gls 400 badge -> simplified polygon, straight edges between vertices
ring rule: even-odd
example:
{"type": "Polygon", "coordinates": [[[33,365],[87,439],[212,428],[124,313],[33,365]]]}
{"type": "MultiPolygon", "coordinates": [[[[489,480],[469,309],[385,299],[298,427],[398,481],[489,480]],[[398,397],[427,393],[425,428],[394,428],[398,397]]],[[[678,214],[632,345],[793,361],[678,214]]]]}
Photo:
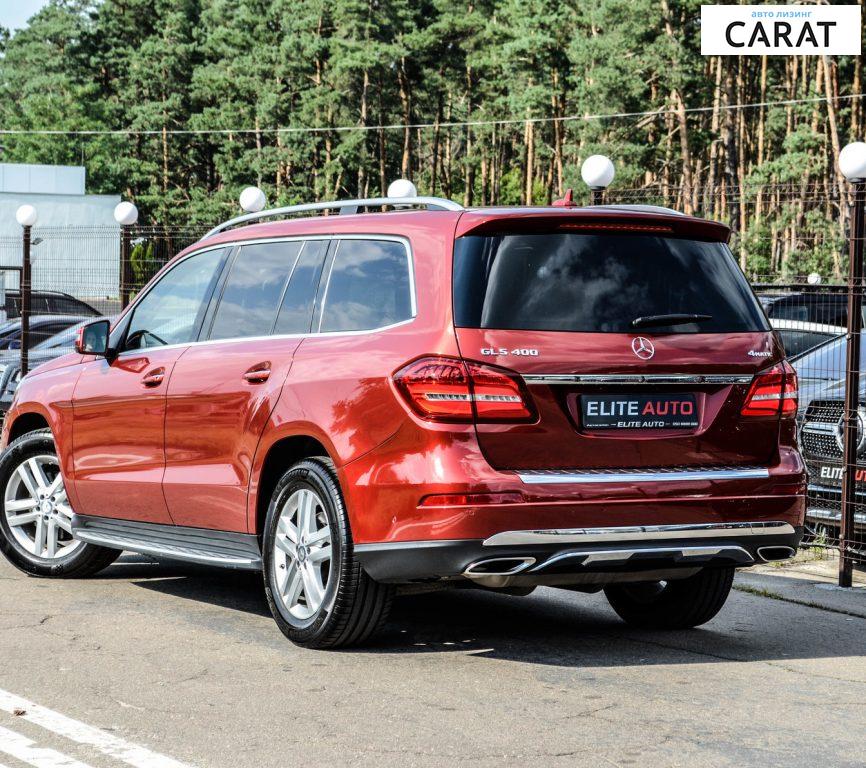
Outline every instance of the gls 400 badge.
{"type": "Polygon", "coordinates": [[[509,350],[508,348],[494,348],[488,347],[486,348],[481,348],[480,352],[482,356],[526,356],[533,357],[539,355],[539,351],[534,348],[518,348],[509,350]]]}

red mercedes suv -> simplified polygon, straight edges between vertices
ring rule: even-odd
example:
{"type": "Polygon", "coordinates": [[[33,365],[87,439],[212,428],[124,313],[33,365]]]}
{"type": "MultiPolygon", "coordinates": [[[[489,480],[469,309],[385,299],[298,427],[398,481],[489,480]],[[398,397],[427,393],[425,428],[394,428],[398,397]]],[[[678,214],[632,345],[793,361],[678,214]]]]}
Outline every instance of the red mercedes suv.
{"type": "Polygon", "coordinates": [[[279,629],[297,644],[323,648],[361,643],[380,627],[398,590],[468,586],[524,595],[541,585],[605,594],[620,617],[636,626],[688,628],[712,619],[727,599],[735,568],[793,556],[803,531],[805,476],[795,437],[797,380],[731,252],[727,227],[660,208],[625,206],[466,209],[445,199],[415,197],[314,204],[246,214],[222,225],[167,264],[112,326],[100,319],[84,328],[74,353],[41,366],[23,379],[4,425],[0,466],[0,545],[11,563],[34,576],[73,577],[93,574],[125,551],[260,572],[279,629]],[[320,209],[342,215],[291,217],[320,209]]]}

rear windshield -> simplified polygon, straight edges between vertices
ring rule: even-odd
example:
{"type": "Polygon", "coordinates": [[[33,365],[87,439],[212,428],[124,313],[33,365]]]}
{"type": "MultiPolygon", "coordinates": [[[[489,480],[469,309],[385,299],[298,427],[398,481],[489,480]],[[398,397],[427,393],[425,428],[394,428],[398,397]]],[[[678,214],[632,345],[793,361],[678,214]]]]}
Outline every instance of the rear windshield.
{"type": "Polygon", "coordinates": [[[633,333],[640,329],[653,333],[730,333],[768,330],[767,321],[726,244],[638,234],[557,233],[553,234],[508,234],[492,236],[467,236],[455,240],[454,297],[455,324],[460,327],[499,329],[585,332],[633,333]],[[674,322],[676,315],[701,315],[693,320],[674,322]]]}

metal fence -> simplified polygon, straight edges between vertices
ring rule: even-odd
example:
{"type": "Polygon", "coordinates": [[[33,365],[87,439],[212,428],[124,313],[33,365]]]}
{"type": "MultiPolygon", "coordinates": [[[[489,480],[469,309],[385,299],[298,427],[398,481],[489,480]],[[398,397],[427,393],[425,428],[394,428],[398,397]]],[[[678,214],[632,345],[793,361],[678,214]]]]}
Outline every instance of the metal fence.
{"type": "MultiPolygon", "coordinates": [[[[688,192],[677,187],[609,192],[607,202],[667,205],[733,224],[732,248],[784,344],[801,383],[796,426],[809,477],[805,546],[818,553],[836,549],[844,553],[843,569],[851,564],[866,566],[866,394],[859,382],[855,383],[858,396],[846,402],[853,374],[846,336],[859,337],[863,288],[862,272],[849,277],[849,251],[863,236],[850,219],[853,196],[842,200],[837,189],[825,190],[793,183],[784,187],[722,187],[688,192]],[[854,484],[847,488],[848,506],[842,504],[847,479],[854,484]],[[842,510],[850,510],[847,526],[842,510]]],[[[71,329],[93,315],[116,315],[172,256],[201,237],[207,228],[147,227],[61,228],[37,225],[31,232],[32,289],[28,364],[35,365],[53,354],[49,338],[59,321],[71,329]]],[[[22,238],[1,238],[0,243],[0,313],[13,322],[21,313],[22,238]]],[[[0,325],[0,410],[10,399],[20,377],[20,338],[5,340],[0,325]]],[[[854,361],[859,374],[861,358],[866,366],[866,351],[854,361]]],[[[71,346],[70,333],[63,342],[71,346]]]]}

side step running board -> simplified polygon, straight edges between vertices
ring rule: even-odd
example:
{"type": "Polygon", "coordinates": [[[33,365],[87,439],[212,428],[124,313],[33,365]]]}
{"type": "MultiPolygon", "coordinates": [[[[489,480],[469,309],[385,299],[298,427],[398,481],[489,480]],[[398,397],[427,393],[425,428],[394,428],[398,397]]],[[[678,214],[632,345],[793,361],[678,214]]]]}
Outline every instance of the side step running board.
{"type": "Polygon", "coordinates": [[[196,528],[74,515],[72,522],[72,532],[74,537],[82,541],[106,547],[177,560],[244,570],[262,570],[262,561],[257,537],[253,535],[196,528]]]}

